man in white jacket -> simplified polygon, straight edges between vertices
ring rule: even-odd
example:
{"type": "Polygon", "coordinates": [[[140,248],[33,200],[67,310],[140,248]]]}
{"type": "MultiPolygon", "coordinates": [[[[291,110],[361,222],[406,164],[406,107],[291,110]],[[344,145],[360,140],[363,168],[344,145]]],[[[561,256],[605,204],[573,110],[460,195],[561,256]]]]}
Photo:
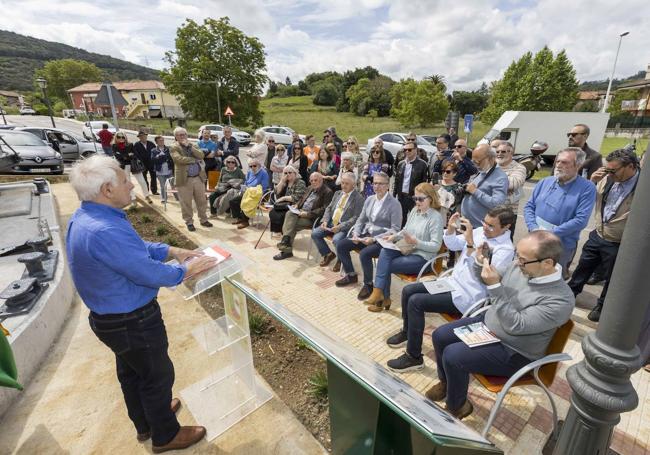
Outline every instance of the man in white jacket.
{"type": "Polygon", "coordinates": [[[473,271],[477,250],[485,248],[486,256],[491,256],[490,263],[502,276],[512,262],[514,255],[514,249],[509,230],[515,216],[510,207],[500,206],[490,210],[485,217],[481,227],[472,229],[469,219],[461,218],[458,212],[451,216],[442,241],[450,251],[462,251],[451,275],[438,281],[445,280],[452,290],[446,292],[430,294],[423,283],[416,283],[406,286],[402,293],[402,306],[403,328],[387,340],[389,347],[398,348],[407,344],[407,348],[403,355],[395,359],[390,360],[387,364],[390,369],[397,372],[404,372],[423,368],[422,343],[425,322],[424,317],[426,312],[462,314],[478,301],[487,297],[487,287],[473,271]],[[489,246],[490,254],[486,253],[489,246]]]}
{"type": "Polygon", "coordinates": [[[522,190],[526,179],[527,172],[525,167],[521,164],[513,160],[514,152],[514,147],[510,142],[502,141],[496,149],[496,161],[498,166],[505,172],[508,179],[508,185],[506,205],[511,208],[516,217],[510,229],[511,241],[514,236],[519,203],[522,194],[522,190]]]}

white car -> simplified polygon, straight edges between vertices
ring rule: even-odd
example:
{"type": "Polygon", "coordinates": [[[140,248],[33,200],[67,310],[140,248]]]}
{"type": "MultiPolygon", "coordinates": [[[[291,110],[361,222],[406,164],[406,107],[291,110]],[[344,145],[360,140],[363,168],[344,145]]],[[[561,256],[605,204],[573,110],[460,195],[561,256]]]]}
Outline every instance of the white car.
{"type": "MultiPolygon", "coordinates": [[[[379,138],[383,140],[384,148],[390,152],[394,156],[396,156],[398,151],[400,151],[406,143],[406,139],[407,133],[388,132],[386,133],[382,133],[375,137],[368,139],[367,150],[368,152],[374,145],[375,140],[379,138]]],[[[432,154],[436,153],[437,148],[417,134],[416,146],[426,151],[428,157],[430,158],[432,154]]]]}
{"type": "Polygon", "coordinates": [[[106,121],[89,121],[85,122],[82,130],[82,134],[85,139],[89,140],[93,139],[97,141],[99,140],[97,134],[103,127],[104,123],[108,125],[108,129],[111,133],[115,134],[117,130],[112,124],[106,121]]]}
{"type": "Polygon", "coordinates": [[[81,158],[86,158],[91,156],[96,153],[103,153],[101,146],[95,142],[87,140],[75,133],[60,129],[45,127],[19,127],[14,130],[28,132],[33,134],[50,145],[54,149],[60,153],[65,161],[74,161],[81,158]]]}
{"type": "MultiPolygon", "coordinates": [[[[217,134],[219,141],[224,135],[223,130],[227,125],[211,124],[207,124],[200,127],[198,133],[198,137],[201,138],[204,130],[209,130],[213,133],[217,134]]],[[[247,133],[236,128],[231,126],[232,131],[233,135],[240,145],[247,146],[251,141],[251,136],[247,133]]]]}
{"type": "Polygon", "coordinates": [[[36,115],[36,111],[29,106],[22,106],[19,110],[20,115],[36,115]]]}
{"type": "MultiPolygon", "coordinates": [[[[265,133],[267,140],[270,136],[274,139],[276,144],[290,145],[292,142],[292,136],[295,131],[291,128],[284,126],[272,125],[262,127],[261,130],[265,133]]],[[[299,137],[304,143],[306,139],[305,135],[299,135],[299,137]]]]}

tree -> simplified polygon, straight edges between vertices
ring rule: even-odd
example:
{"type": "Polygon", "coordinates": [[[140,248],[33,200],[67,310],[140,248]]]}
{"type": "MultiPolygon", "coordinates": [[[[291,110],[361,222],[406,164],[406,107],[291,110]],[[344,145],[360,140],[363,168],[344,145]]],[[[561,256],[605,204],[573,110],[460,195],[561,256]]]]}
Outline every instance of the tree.
{"type": "Polygon", "coordinates": [[[356,68],[352,71],[346,71],[343,75],[341,85],[339,88],[340,96],[336,104],[337,111],[342,112],[349,112],[350,110],[349,102],[346,94],[348,89],[357,83],[361,78],[374,79],[380,75],[379,71],[372,67],[368,66],[363,68],[356,68]]]}
{"type": "Polygon", "coordinates": [[[622,101],[634,100],[638,100],[640,95],[638,90],[629,89],[625,89],[616,91],[613,95],[614,96],[610,95],[610,101],[607,110],[612,118],[615,117],[620,117],[621,115],[628,114],[633,115],[628,111],[623,111],[622,106],[622,101]]]}
{"type": "Polygon", "coordinates": [[[428,80],[432,82],[437,85],[441,85],[443,92],[446,92],[446,85],[445,78],[443,75],[437,74],[433,74],[433,75],[426,77],[425,80],[428,80]]]}
{"type": "Polygon", "coordinates": [[[315,105],[334,106],[336,103],[339,97],[338,87],[329,78],[324,80],[320,80],[312,84],[312,92],[313,96],[312,100],[315,105]]]}
{"type": "Polygon", "coordinates": [[[163,81],[171,93],[180,96],[180,104],[184,110],[190,112],[198,119],[213,120],[219,117],[217,98],[217,83],[219,91],[221,110],[228,104],[236,114],[237,124],[256,126],[262,123],[262,114],[259,109],[259,97],[267,79],[264,46],[257,38],[247,36],[231,24],[227,16],[218,20],[209,18],[200,25],[192,20],[188,20],[178,28],[175,42],[176,50],[166,52],[165,59],[171,66],[162,72],[163,81]]]}
{"type": "Polygon", "coordinates": [[[274,81],[271,80],[269,83],[269,89],[268,89],[266,97],[270,97],[277,96],[278,92],[278,83],[274,81]]]}
{"type": "Polygon", "coordinates": [[[482,111],[486,107],[488,98],[487,93],[483,94],[480,89],[477,91],[453,91],[451,99],[451,106],[452,110],[459,112],[461,116],[468,114],[475,114],[482,111]]]}
{"type": "Polygon", "coordinates": [[[444,119],[449,106],[443,90],[439,84],[435,83],[430,80],[416,81],[412,79],[405,79],[394,85],[391,91],[391,100],[392,104],[391,115],[397,119],[406,127],[418,126],[423,127],[430,126],[444,119]]]}
{"type": "Polygon", "coordinates": [[[507,110],[550,111],[569,111],[573,109],[577,100],[577,91],[578,83],[575,76],[575,71],[564,50],[559,52],[554,59],[552,51],[548,47],[544,47],[534,56],[529,52],[525,54],[517,61],[513,61],[506,71],[502,79],[493,83],[490,89],[490,97],[487,106],[481,114],[482,119],[488,122],[494,122],[507,110]]]}
{"type": "Polygon", "coordinates": [[[288,75],[285,80],[285,85],[287,86],[291,86],[292,84],[291,80],[288,75]]]}
{"type": "Polygon", "coordinates": [[[102,78],[102,72],[98,67],[91,63],[82,60],[66,59],[48,61],[43,67],[35,72],[35,79],[43,76],[47,81],[47,91],[49,99],[62,101],[68,106],[72,107],[70,98],[68,95],[67,90],[87,82],[99,82],[102,78]]]}
{"type": "Polygon", "coordinates": [[[388,116],[390,112],[391,101],[390,98],[390,91],[395,82],[387,76],[379,75],[373,79],[363,78],[359,80],[356,84],[349,88],[346,94],[350,107],[350,112],[354,113],[359,116],[364,116],[371,110],[376,110],[378,116],[388,116]]]}

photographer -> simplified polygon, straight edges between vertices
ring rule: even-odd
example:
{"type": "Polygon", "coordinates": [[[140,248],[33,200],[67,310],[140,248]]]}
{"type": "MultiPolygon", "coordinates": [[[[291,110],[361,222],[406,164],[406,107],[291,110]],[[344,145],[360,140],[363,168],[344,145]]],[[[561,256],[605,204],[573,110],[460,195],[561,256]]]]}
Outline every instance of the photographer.
{"type": "Polygon", "coordinates": [[[457,264],[449,277],[441,278],[454,290],[431,295],[423,283],[415,283],[404,287],[401,300],[402,306],[403,327],[399,332],[387,339],[388,347],[399,348],[408,342],[406,352],[398,358],[388,361],[387,365],[392,371],[403,372],[423,368],[422,343],[424,327],[424,316],[426,312],[461,314],[477,302],[487,296],[487,288],[473,270],[478,249],[480,248],[483,256],[490,257],[490,263],[502,276],[514,257],[514,249],[510,236],[509,228],[516,217],[510,208],[498,207],[491,210],[486,214],[481,227],[473,229],[468,219],[460,217],[457,212],[450,219],[442,241],[450,251],[462,251],[457,264]]]}
{"type": "Polygon", "coordinates": [[[472,154],[472,160],[480,172],[473,177],[465,187],[466,194],[461,205],[461,214],[469,220],[474,228],[480,226],[485,215],[489,210],[498,206],[506,202],[508,186],[508,179],[506,174],[501,168],[497,167],[496,160],[496,152],[487,144],[481,144],[475,148],[472,154]]]}

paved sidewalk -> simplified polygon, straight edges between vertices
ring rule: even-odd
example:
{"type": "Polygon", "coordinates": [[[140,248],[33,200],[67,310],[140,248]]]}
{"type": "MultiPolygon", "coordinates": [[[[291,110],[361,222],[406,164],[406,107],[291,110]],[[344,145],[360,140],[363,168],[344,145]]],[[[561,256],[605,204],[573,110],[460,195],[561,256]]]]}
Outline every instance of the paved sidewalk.
{"type": "MultiPolygon", "coordinates": [[[[257,266],[244,275],[248,284],[323,329],[331,332],[384,366],[386,361],[399,355],[401,351],[388,348],[384,340],[401,327],[401,311],[399,299],[403,285],[398,279],[393,279],[391,293],[394,302],[390,311],[377,314],[368,312],[363,304],[355,298],[360,287],[337,288],[333,284],[339,276],[330,269],[317,266],[318,257],[307,261],[307,249],[309,245],[309,231],[298,232],[294,246],[294,257],[283,261],[273,261],[272,256],[278,252],[275,246],[279,238],[271,238],[267,230],[256,250],[254,247],[268,218],[263,218],[261,226],[254,226],[241,230],[230,224],[230,219],[211,219],[215,226],[209,229],[198,226],[196,233],[189,233],[182,221],[178,204],[172,201],[164,212],[158,200],[153,206],[162,213],[183,232],[201,245],[217,239],[250,258],[257,266]]],[[[530,386],[512,389],[487,437],[508,454],[539,453],[552,430],[552,413],[547,398],[538,387],[530,386]]],[[[641,370],[631,378],[639,396],[639,406],[632,412],[624,414],[615,431],[611,448],[624,455],[650,454],[650,374],[641,370]]],[[[579,296],[573,319],[576,325],[566,350],[575,360],[561,365],[558,375],[550,390],[556,397],[560,418],[564,418],[569,407],[570,389],[565,377],[567,367],[583,358],[580,342],[584,335],[594,330],[596,326],[586,318],[601,288],[587,286],[587,292],[579,296]]],[[[446,322],[436,315],[428,315],[424,338],[425,367],[423,371],[399,375],[423,394],[435,378],[435,361],[430,335],[434,328],[446,322]]],[[[495,395],[487,391],[473,379],[470,385],[470,397],[475,407],[474,414],[462,422],[480,432],[495,401],[495,395]]],[[[516,238],[520,237],[525,226],[520,222],[516,238]]],[[[359,271],[357,257],[353,255],[356,266],[359,271]]]]}
{"type": "MultiPolygon", "coordinates": [[[[87,307],[76,297],[60,336],[38,373],[0,423],[0,454],[126,454],[151,453],[151,441],[141,444],[136,441],[136,432],[127,416],[122,394],[115,373],[115,360],[110,350],[100,343],[89,327],[87,307]]],[[[326,454],[325,450],[282,401],[275,397],[213,441],[204,440],[182,453],[193,454],[308,454],[326,454]]],[[[179,391],[211,374],[216,366],[191,336],[192,329],[212,319],[195,301],[184,301],[173,291],[162,289],[159,298],[170,342],[169,353],[174,363],[176,375],[174,396],[181,398],[179,391]]],[[[58,204],[61,223],[64,227],[69,217],[79,204],[70,184],[57,184],[52,187],[58,204]]],[[[187,407],[182,406],[178,415],[181,425],[196,425],[187,407]]]]}

